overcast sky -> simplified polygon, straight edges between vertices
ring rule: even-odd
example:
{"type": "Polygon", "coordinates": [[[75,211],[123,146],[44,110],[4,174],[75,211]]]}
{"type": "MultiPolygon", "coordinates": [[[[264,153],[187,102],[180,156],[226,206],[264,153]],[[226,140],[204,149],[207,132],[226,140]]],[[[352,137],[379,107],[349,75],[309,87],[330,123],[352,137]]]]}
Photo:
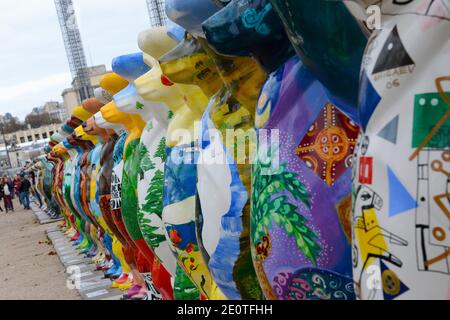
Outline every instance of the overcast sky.
{"type": "MultiPolygon", "coordinates": [[[[62,101],[61,92],[66,88],[70,87],[71,77],[55,8],[54,0],[0,0],[0,115],[9,112],[22,119],[35,107],[41,106],[47,101],[51,100],[62,101]]],[[[150,23],[145,0],[73,0],[77,14],[88,65],[105,64],[110,71],[112,58],[118,55],[139,51],[137,44],[137,36],[139,32],[149,27],[150,23]]]]}

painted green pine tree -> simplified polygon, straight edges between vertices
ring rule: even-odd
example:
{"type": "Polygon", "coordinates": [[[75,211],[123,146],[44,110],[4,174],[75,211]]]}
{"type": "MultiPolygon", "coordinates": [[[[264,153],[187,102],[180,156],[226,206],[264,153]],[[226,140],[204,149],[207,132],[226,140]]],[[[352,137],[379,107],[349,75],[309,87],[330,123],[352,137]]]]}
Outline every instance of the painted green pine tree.
{"type": "MultiPolygon", "coordinates": [[[[165,241],[165,236],[159,232],[159,228],[151,225],[151,220],[145,216],[155,214],[160,218],[162,217],[163,205],[162,196],[163,198],[164,176],[164,172],[158,169],[150,182],[145,201],[145,203],[142,207],[139,213],[139,217],[146,241],[154,248],[158,247],[161,242],[165,241]]],[[[166,158],[166,153],[165,138],[162,138],[155,153],[154,158],[161,158],[162,162],[164,162],[166,158]]],[[[147,148],[145,148],[147,151],[145,161],[141,161],[141,170],[147,171],[155,169],[155,165],[150,158],[147,148]]]]}
{"type": "Polygon", "coordinates": [[[271,226],[273,222],[284,228],[289,237],[294,236],[298,249],[302,251],[309,260],[316,264],[321,248],[317,240],[318,236],[311,228],[307,226],[307,218],[300,214],[297,207],[290,199],[294,199],[301,202],[310,210],[310,195],[305,186],[298,178],[298,174],[287,170],[286,163],[282,164],[275,171],[272,167],[273,160],[277,152],[271,147],[268,151],[268,157],[269,161],[259,158],[253,168],[252,181],[253,179],[251,227],[253,243],[256,244],[262,241],[262,237],[267,236],[266,228],[271,226]]]}
{"type": "MultiPolygon", "coordinates": [[[[164,183],[164,172],[158,169],[155,174],[151,181],[148,189],[146,198],[146,202],[142,209],[146,212],[156,214],[161,218],[163,206],[162,202],[164,183]]],[[[164,164],[166,157],[166,145],[165,143],[166,139],[162,138],[155,153],[154,158],[160,158],[164,164]]],[[[153,165],[151,169],[155,168],[154,164],[153,165]]]]}
{"type": "Polygon", "coordinates": [[[150,157],[150,154],[146,146],[141,141],[137,147],[137,151],[139,155],[140,162],[138,170],[138,173],[140,177],[140,181],[144,179],[144,174],[150,170],[154,169],[155,168],[155,164],[153,162],[150,157]]]}
{"type": "Polygon", "coordinates": [[[162,201],[163,192],[164,178],[164,173],[160,170],[156,170],[155,174],[150,183],[147,194],[146,198],[146,202],[142,209],[146,212],[153,214],[157,214],[161,218],[163,208],[162,201]]]}
{"type": "Polygon", "coordinates": [[[161,220],[163,207],[162,199],[163,193],[164,175],[161,170],[157,170],[153,178],[150,183],[145,201],[145,203],[142,207],[138,214],[141,228],[146,242],[150,244],[153,249],[159,247],[160,243],[166,240],[165,235],[161,233],[158,226],[153,226],[151,219],[148,217],[152,215],[157,215],[161,220]]]}
{"type": "Polygon", "coordinates": [[[164,163],[166,160],[166,139],[167,138],[163,137],[160,142],[157,149],[155,154],[154,157],[156,158],[160,158],[164,163]]]}

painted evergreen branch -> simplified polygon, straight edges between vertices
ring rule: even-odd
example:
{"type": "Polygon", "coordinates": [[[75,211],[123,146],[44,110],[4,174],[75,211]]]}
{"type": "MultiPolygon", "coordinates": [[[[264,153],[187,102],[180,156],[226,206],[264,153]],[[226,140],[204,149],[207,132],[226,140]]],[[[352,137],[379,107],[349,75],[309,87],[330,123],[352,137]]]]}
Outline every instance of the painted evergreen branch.
{"type": "Polygon", "coordinates": [[[297,246],[309,260],[316,264],[317,258],[321,249],[319,243],[317,242],[318,236],[312,229],[307,226],[307,218],[301,215],[298,211],[298,207],[292,203],[290,199],[294,199],[304,204],[308,209],[311,207],[310,200],[310,196],[305,186],[299,179],[296,173],[287,171],[286,164],[281,165],[275,171],[272,167],[273,160],[276,152],[271,147],[268,151],[269,161],[265,161],[259,157],[253,169],[252,214],[252,234],[254,244],[259,243],[266,234],[266,228],[272,226],[272,221],[283,227],[289,236],[294,236],[297,246]]]}
{"type": "Polygon", "coordinates": [[[144,237],[146,241],[153,249],[159,247],[160,243],[164,242],[166,239],[165,240],[165,235],[161,234],[158,234],[159,228],[151,225],[151,220],[145,217],[146,212],[142,211],[144,210],[139,210],[138,213],[138,218],[140,223],[140,227],[144,237]]]}

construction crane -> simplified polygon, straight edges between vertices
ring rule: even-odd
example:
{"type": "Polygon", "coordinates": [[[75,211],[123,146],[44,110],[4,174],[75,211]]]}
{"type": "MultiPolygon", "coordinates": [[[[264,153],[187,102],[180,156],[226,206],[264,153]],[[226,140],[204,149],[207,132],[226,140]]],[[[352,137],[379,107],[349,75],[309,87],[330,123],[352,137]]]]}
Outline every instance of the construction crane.
{"type": "Polygon", "coordinates": [[[151,26],[154,27],[162,26],[166,25],[168,19],[165,13],[165,1],[163,0],[146,0],[150,19],[151,26]]]}
{"type": "Polygon", "coordinates": [[[80,32],[78,25],[72,0],[54,0],[56,8],[65,48],[73,81],[73,86],[77,93],[79,104],[86,99],[93,96],[93,91],[90,80],[89,73],[80,32]]]}

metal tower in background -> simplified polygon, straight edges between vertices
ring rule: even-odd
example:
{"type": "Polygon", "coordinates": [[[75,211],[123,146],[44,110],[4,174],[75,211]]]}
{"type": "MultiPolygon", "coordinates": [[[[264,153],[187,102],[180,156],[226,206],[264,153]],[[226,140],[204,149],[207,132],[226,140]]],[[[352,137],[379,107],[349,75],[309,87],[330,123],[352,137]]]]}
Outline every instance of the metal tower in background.
{"type": "Polygon", "coordinates": [[[166,25],[168,19],[165,13],[165,1],[163,0],[146,0],[150,18],[151,26],[153,27],[162,26],[166,25]]]}
{"type": "Polygon", "coordinates": [[[86,99],[93,96],[93,90],[91,86],[88,68],[80,33],[77,22],[74,8],[72,0],[54,0],[65,47],[66,52],[73,80],[73,88],[77,91],[79,103],[80,103],[86,99]]]}

